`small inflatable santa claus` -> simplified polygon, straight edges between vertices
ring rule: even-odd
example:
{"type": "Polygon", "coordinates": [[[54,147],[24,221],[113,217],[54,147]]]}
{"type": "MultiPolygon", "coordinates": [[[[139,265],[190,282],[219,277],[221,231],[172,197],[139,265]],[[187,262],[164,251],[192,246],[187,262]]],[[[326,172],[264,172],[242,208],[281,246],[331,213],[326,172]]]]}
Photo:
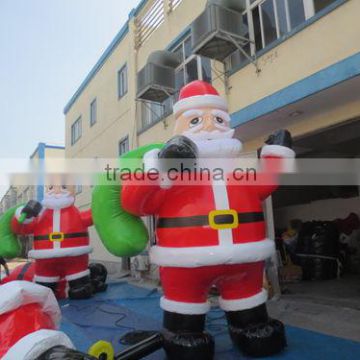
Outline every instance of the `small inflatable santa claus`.
{"type": "MultiPolygon", "coordinates": [[[[179,182],[160,179],[158,183],[147,183],[140,179],[124,180],[122,186],[121,199],[122,207],[130,213],[139,216],[153,215],[157,218],[156,243],[150,250],[150,261],[160,266],[160,274],[164,295],[161,300],[161,306],[164,311],[165,350],[169,359],[213,359],[214,343],[211,335],[204,331],[206,314],[210,308],[207,298],[209,289],[215,285],[220,293],[219,305],[225,312],[232,341],[245,353],[252,356],[265,356],[280,352],[286,345],[284,326],[280,321],[269,318],[266,307],[267,294],[262,286],[265,260],[274,253],[274,242],[266,237],[266,225],[261,203],[277,188],[274,182],[247,184],[239,182],[231,172],[225,178],[199,181],[194,184],[184,182],[188,174],[179,182]]],[[[211,163],[211,159],[220,159],[224,167],[235,158],[239,157],[242,146],[240,140],[233,138],[234,130],[230,128],[230,118],[226,102],[211,85],[202,81],[193,81],[181,90],[178,102],[174,105],[175,125],[175,136],[160,149],[154,149],[144,155],[145,170],[158,169],[161,173],[165,159],[195,159],[211,163]]],[[[286,130],[280,130],[269,137],[261,151],[261,157],[265,159],[275,159],[275,166],[265,167],[280,170],[279,161],[285,158],[294,158],[295,154],[291,148],[291,136],[286,130]]]]}
{"type": "Polygon", "coordinates": [[[34,238],[33,249],[29,252],[28,257],[35,259],[35,282],[55,290],[60,280],[65,278],[69,285],[69,297],[73,299],[80,299],[89,298],[93,291],[90,279],[90,273],[88,268],[89,254],[92,250],[89,243],[88,227],[92,226],[92,219],[91,210],[81,211],[74,206],[75,198],[75,186],[48,185],[45,190],[45,195],[42,204],[32,201],[23,207],[18,208],[12,221],[12,231],[17,234],[27,235],[32,234],[34,238]]]}
{"type": "Polygon", "coordinates": [[[95,360],[94,358],[75,350],[71,341],[63,332],[58,331],[61,315],[59,306],[53,293],[49,288],[26,281],[14,281],[0,286],[0,359],[5,360],[60,360],[64,359],[85,360],[95,360]]]}

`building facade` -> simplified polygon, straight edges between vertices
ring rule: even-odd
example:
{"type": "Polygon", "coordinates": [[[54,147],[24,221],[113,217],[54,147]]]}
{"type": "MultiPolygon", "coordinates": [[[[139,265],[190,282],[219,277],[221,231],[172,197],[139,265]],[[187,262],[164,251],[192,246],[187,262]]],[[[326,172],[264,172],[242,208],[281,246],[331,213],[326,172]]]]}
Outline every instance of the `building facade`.
{"type": "MultiPolygon", "coordinates": [[[[193,54],[190,41],[190,25],[205,8],[207,0],[144,0],[129,14],[129,18],[64,109],[66,133],[66,158],[114,158],[129,150],[148,143],[165,141],[171,137],[174,124],[170,99],[161,104],[145,103],[136,100],[136,76],[146,63],[148,57],[153,51],[166,49],[178,53],[183,61],[176,71],[177,88],[195,79],[201,79],[212,82],[229,103],[232,125],[236,130],[236,136],[243,141],[246,152],[253,152],[261,145],[269,133],[280,128],[286,128],[292,132],[298,153],[309,154],[331,152],[341,156],[346,148],[350,157],[359,154],[357,148],[348,143],[360,133],[352,130],[360,117],[360,96],[358,91],[360,84],[360,24],[356,17],[360,12],[360,2],[356,0],[246,0],[246,8],[242,16],[251,42],[244,48],[250,57],[257,60],[258,71],[252,62],[237,50],[222,63],[193,54]],[[348,138],[328,139],[328,131],[344,134],[348,134],[348,138]]],[[[94,230],[92,236],[93,258],[102,261],[119,261],[107,253],[99,241],[94,230]]],[[[283,207],[306,206],[298,199],[286,204],[281,198],[274,212],[282,226],[288,219],[283,219],[283,207]]],[[[78,206],[89,207],[92,189],[84,189],[78,196],[78,206]]],[[[358,195],[355,191],[348,209],[346,205],[338,207],[347,209],[342,213],[335,213],[328,216],[345,216],[346,212],[360,204],[358,195]]],[[[313,216],[321,216],[321,206],[314,206],[313,216]]],[[[292,208],[294,218],[299,213],[304,213],[303,208],[297,212],[292,208]]],[[[319,200],[315,195],[309,201],[313,203],[319,200]]],[[[288,199],[288,194],[282,197],[288,199]]]]}
{"type": "MultiPolygon", "coordinates": [[[[34,199],[40,202],[42,201],[44,194],[44,178],[39,178],[36,186],[32,185],[19,185],[15,186],[11,185],[8,190],[0,201],[0,215],[10,208],[15,206],[19,204],[24,204],[30,200],[34,199]]],[[[39,165],[43,161],[50,160],[56,158],[64,158],[65,154],[65,146],[52,145],[44,143],[39,143],[36,148],[30,156],[30,164],[35,165],[39,165]]]]}

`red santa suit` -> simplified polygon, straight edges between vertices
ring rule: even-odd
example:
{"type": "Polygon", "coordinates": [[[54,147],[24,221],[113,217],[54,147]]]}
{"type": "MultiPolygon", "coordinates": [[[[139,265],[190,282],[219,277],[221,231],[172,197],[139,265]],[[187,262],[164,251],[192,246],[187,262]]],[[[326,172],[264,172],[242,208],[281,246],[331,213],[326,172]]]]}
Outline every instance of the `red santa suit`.
{"type": "Polygon", "coordinates": [[[61,314],[60,309],[53,293],[50,289],[36,284],[25,281],[14,281],[0,286],[0,359],[5,360],[35,360],[43,353],[52,347],[60,345],[70,348],[74,348],[72,343],[68,337],[63,333],[57,330],[60,320],[61,314]]]}
{"type": "MultiPolygon", "coordinates": [[[[207,299],[208,289],[215,284],[220,291],[220,307],[226,311],[235,311],[249,309],[264,303],[268,297],[262,286],[264,265],[264,261],[274,253],[274,242],[266,237],[266,227],[261,202],[276,189],[276,184],[264,175],[257,174],[259,181],[252,184],[241,184],[231,174],[222,180],[205,180],[193,185],[175,182],[170,186],[145,182],[134,178],[123,183],[121,202],[123,207],[131,213],[142,216],[155,215],[157,219],[156,239],[158,243],[150,249],[150,260],[160,266],[160,273],[164,294],[161,300],[162,310],[184,314],[204,314],[210,309],[207,299]]],[[[221,111],[227,111],[227,106],[212,86],[207,93],[197,93],[196,84],[194,89],[189,88],[180,96],[180,100],[174,107],[175,117],[177,112],[215,104],[221,111]]],[[[276,145],[265,145],[262,150],[262,158],[277,158],[294,157],[294,152],[288,148],[276,145]]],[[[156,151],[144,156],[145,168],[159,168],[156,151]]]]}
{"type": "Polygon", "coordinates": [[[89,275],[88,264],[88,255],[92,250],[89,243],[88,227],[93,224],[90,210],[81,212],[73,205],[60,209],[53,209],[45,208],[36,218],[27,220],[21,225],[18,220],[21,213],[22,207],[18,208],[12,222],[12,228],[15,233],[20,234],[33,234],[34,238],[33,248],[29,253],[29,257],[35,259],[35,274],[34,281],[41,283],[56,283],[62,278],[66,278],[67,281],[75,280],[83,277],[89,275]]]}
{"type": "MultiPolygon", "coordinates": [[[[11,281],[22,280],[32,282],[34,282],[35,272],[35,262],[26,262],[26,263],[19,265],[11,271],[9,275],[1,279],[0,284],[5,284],[11,281]]],[[[55,293],[57,299],[67,299],[67,283],[65,279],[62,279],[59,284],[59,285],[56,289],[55,293]]]]}

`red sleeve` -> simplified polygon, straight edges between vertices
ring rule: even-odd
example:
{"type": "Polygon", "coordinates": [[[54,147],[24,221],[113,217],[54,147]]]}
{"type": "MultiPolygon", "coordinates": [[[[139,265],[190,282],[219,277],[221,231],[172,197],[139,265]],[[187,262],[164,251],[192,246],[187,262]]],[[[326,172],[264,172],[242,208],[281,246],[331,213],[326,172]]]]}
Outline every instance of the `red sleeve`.
{"type": "Polygon", "coordinates": [[[17,219],[16,216],[14,216],[11,222],[11,226],[12,230],[15,234],[22,235],[28,235],[33,233],[34,231],[35,225],[37,221],[36,219],[32,220],[30,223],[20,224],[17,219]]]}
{"type": "Polygon", "coordinates": [[[279,145],[264,145],[261,152],[261,166],[262,172],[259,177],[260,181],[259,180],[258,192],[260,200],[263,201],[275,191],[278,187],[278,178],[280,174],[284,172],[286,168],[290,165],[290,169],[293,160],[290,160],[295,158],[295,152],[291,149],[287,147],[279,145]]]}
{"type": "Polygon", "coordinates": [[[93,225],[93,222],[91,209],[88,209],[88,210],[80,212],[81,219],[85,227],[89,227],[93,225]]]}
{"type": "Polygon", "coordinates": [[[157,214],[160,206],[164,200],[167,190],[162,188],[157,185],[151,185],[143,183],[140,181],[123,182],[121,194],[121,203],[123,208],[130,213],[137,216],[142,216],[153,215],[157,214]]]}
{"type": "Polygon", "coordinates": [[[278,187],[278,177],[280,172],[282,159],[281,158],[267,157],[263,157],[261,160],[261,167],[262,171],[258,176],[256,189],[260,200],[263,201],[273,193],[278,187]]]}

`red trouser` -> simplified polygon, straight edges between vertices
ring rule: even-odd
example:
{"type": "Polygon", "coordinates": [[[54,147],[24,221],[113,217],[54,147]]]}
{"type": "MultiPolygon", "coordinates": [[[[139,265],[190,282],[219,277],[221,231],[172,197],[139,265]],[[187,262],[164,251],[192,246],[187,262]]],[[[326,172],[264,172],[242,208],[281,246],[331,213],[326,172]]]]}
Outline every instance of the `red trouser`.
{"type": "Polygon", "coordinates": [[[195,268],[165,267],[160,267],[160,274],[164,295],[161,301],[161,307],[167,311],[185,314],[201,314],[206,313],[209,309],[209,305],[207,302],[207,297],[210,287],[214,285],[218,288],[221,296],[219,303],[220,307],[226,311],[234,311],[243,310],[255,307],[265,302],[267,298],[267,294],[262,287],[263,280],[264,262],[260,262],[243,264],[207,266],[195,268]]]}
{"type": "Polygon", "coordinates": [[[35,259],[35,274],[34,281],[42,283],[54,283],[58,282],[62,277],[69,281],[73,280],[89,275],[88,265],[89,259],[89,255],[87,254],[77,256],[65,257],[46,259],[35,259]]]}

